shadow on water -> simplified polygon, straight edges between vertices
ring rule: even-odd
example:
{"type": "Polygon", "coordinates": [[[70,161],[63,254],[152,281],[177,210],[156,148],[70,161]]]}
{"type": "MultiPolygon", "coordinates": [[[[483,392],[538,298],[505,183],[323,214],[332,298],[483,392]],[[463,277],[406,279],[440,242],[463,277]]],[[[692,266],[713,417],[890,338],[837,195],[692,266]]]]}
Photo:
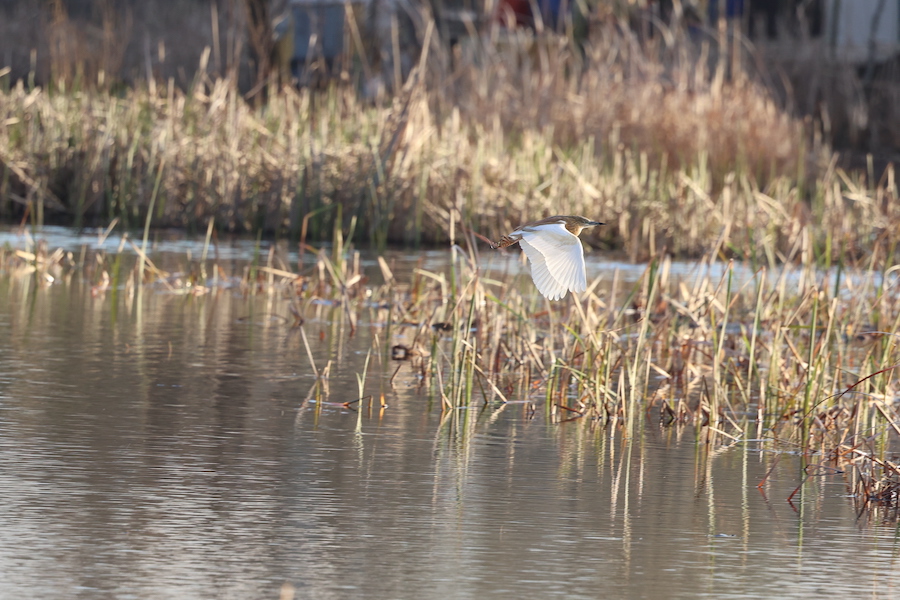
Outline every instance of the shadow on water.
{"type": "Polygon", "coordinates": [[[327,391],[309,396],[316,382],[307,349],[284,304],[270,296],[225,289],[200,297],[147,292],[139,310],[122,295],[91,294],[90,285],[74,277],[38,290],[31,279],[1,277],[0,286],[0,460],[0,531],[7,542],[0,550],[0,597],[116,597],[479,598],[488,597],[756,598],[860,595],[889,599],[899,593],[897,520],[876,511],[857,513],[843,475],[828,471],[806,480],[790,504],[786,500],[804,478],[804,456],[756,440],[706,442],[707,427],[661,426],[649,416],[606,424],[587,418],[562,422],[538,400],[444,409],[412,367],[391,361],[385,345],[371,356],[364,392],[373,399],[352,404],[377,325],[360,320],[355,336],[342,329],[339,306],[313,310],[303,327],[318,369],[331,362],[327,391]]]}

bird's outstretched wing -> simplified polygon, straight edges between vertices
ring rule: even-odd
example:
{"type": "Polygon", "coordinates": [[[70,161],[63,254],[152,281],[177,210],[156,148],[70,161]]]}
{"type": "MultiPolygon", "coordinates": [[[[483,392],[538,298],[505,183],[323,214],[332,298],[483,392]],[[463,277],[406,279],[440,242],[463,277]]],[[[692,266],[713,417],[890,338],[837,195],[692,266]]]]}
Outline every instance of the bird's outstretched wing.
{"type": "Polygon", "coordinates": [[[530,260],[533,280],[539,291],[550,300],[560,300],[568,291],[581,292],[586,289],[586,280],[583,248],[579,239],[565,228],[564,224],[544,224],[525,228],[514,233],[521,234],[520,245],[530,260]]]}

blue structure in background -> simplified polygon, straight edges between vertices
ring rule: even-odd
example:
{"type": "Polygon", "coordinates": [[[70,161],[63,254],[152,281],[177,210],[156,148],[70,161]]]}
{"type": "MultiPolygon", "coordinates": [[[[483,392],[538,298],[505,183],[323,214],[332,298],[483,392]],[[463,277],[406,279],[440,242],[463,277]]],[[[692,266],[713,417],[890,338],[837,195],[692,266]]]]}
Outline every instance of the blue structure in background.
{"type": "MultiPolygon", "coordinates": [[[[745,5],[744,0],[725,0],[725,18],[729,19],[740,18],[744,15],[745,5]]],[[[708,7],[709,22],[714,23],[718,20],[719,16],[720,0],[710,0],[708,7]]]]}
{"type": "Polygon", "coordinates": [[[345,6],[343,2],[327,1],[329,2],[295,2],[290,5],[294,22],[295,72],[302,69],[303,63],[323,57],[329,65],[343,52],[344,38],[345,6]]]}

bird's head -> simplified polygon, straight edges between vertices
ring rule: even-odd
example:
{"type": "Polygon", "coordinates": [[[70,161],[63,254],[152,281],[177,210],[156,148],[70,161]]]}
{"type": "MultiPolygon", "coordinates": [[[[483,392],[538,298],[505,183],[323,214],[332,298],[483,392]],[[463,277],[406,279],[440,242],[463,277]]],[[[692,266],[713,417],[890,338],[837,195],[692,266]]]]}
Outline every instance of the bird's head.
{"type": "Polygon", "coordinates": [[[595,226],[603,225],[605,223],[590,220],[581,216],[560,216],[555,218],[564,223],[566,228],[576,236],[580,234],[583,229],[595,226]]]}

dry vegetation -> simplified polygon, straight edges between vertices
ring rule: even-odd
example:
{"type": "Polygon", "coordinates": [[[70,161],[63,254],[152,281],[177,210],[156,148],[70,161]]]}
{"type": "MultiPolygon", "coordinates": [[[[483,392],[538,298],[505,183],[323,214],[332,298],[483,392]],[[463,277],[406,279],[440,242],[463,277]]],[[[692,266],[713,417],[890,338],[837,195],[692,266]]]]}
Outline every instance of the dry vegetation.
{"type": "MultiPolygon", "coordinates": [[[[331,240],[333,252],[318,251],[316,269],[299,272],[275,255],[226,282],[249,293],[263,290],[281,298],[299,328],[309,311],[329,311],[353,333],[360,319],[385,326],[372,351],[390,355],[446,410],[476,404],[542,403],[552,418],[629,427],[647,415],[668,425],[696,424],[710,446],[766,437],[777,448],[801,449],[825,466],[844,469],[861,503],[897,504],[900,475],[887,454],[889,436],[896,434],[900,321],[895,261],[900,225],[894,170],[845,173],[812,122],[795,119],[734,56],[716,55],[712,46],[677,37],[666,45],[638,40],[629,30],[611,23],[582,52],[563,39],[525,35],[470,41],[450,50],[435,43],[393,100],[366,100],[348,83],[321,90],[271,89],[263,106],[246,102],[235,75],[212,78],[206,53],[191,83],[183,88],[172,80],[119,89],[62,80],[52,89],[18,81],[0,92],[0,219],[106,224],[118,218],[125,227],[178,226],[212,235],[213,228],[289,235],[301,242],[331,240]],[[629,289],[614,281],[557,304],[546,304],[505,281],[488,280],[478,269],[480,248],[471,230],[496,240],[526,218],[569,213],[608,221],[585,241],[623,250],[633,259],[650,261],[640,284],[629,289]],[[369,285],[342,241],[346,232],[377,245],[451,242],[451,273],[418,272],[408,281],[398,281],[382,262],[383,285],[369,285]],[[703,266],[729,256],[745,259],[756,274],[747,282],[703,276],[703,266]],[[697,256],[700,276],[688,284],[669,276],[671,256],[697,256]]],[[[45,286],[60,277],[90,277],[96,292],[138,297],[148,282],[187,294],[220,293],[220,268],[201,261],[187,274],[163,274],[142,256],[133,272],[115,255],[90,263],[51,249],[0,249],[0,272],[33,275],[45,286]]],[[[328,365],[312,365],[320,378],[311,396],[327,395],[328,365]]]]}
{"type": "MultiPolygon", "coordinates": [[[[713,34],[697,39],[673,30],[670,35],[644,40],[615,20],[598,24],[584,49],[561,37],[491,33],[446,49],[432,36],[420,64],[394,99],[364,100],[353,85],[337,83],[323,90],[271,88],[265,105],[244,100],[235,69],[218,78],[221,49],[202,54],[192,79],[152,77],[127,89],[110,83],[102,64],[81,73],[68,62],[48,71],[60,74],[52,86],[30,85],[28,78],[10,82],[0,98],[0,219],[103,225],[118,217],[127,227],[141,227],[149,214],[153,225],[204,231],[211,218],[216,229],[323,239],[355,219],[362,236],[378,246],[446,242],[448,215],[458,210],[466,225],[494,238],[514,227],[521,216],[575,213],[611,222],[592,241],[644,261],[662,248],[681,256],[701,256],[718,238],[729,256],[774,260],[794,253],[796,240],[804,238],[805,250],[823,263],[873,251],[873,242],[893,244],[897,223],[894,172],[844,173],[812,122],[795,119],[769,91],[751,54],[717,53],[713,34]]],[[[46,26],[51,33],[66,23],[61,16],[46,26]]]]}
{"type": "MultiPolygon", "coordinates": [[[[580,214],[609,221],[602,242],[644,260],[662,246],[679,255],[698,256],[723,234],[729,252],[741,257],[758,255],[762,236],[776,239],[771,251],[788,255],[805,229],[810,252],[827,261],[843,251],[871,251],[873,239],[891,242],[897,230],[896,185],[890,171],[880,182],[845,173],[807,149],[815,145],[802,126],[777,109],[759,86],[747,79],[726,82],[702,77],[665,92],[657,76],[608,87],[609,95],[600,97],[600,75],[586,76],[579,84],[548,80],[529,66],[505,82],[502,73],[489,78],[493,85],[510,89],[546,85],[553,90],[504,95],[490,88],[470,97],[471,106],[456,105],[420,80],[383,109],[366,103],[346,86],[320,92],[284,89],[260,109],[245,103],[232,81],[201,78],[186,93],[173,86],[130,90],[121,95],[102,92],[53,93],[19,83],[0,96],[0,117],[7,125],[0,133],[0,218],[22,218],[24,206],[35,221],[105,224],[118,217],[129,227],[141,226],[154,201],[153,225],[204,229],[211,217],[219,229],[299,235],[306,216],[311,239],[328,236],[336,220],[346,226],[353,217],[373,241],[416,243],[447,240],[447,214],[458,209],[467,225],[495,238],[517,224],[513,215],[580,214]]],[[[564,47],[543,48],[550,61],[576,61],[564,47]]]]}
{"type": "MultiPolygon", "coordinates": [[[[298,271],[274,250],[230,275],[212,257],[212,229],[201,257],[181,273],[165,273],[145,259],[144,246],[125,241],[116,254],[68,253],[41,246],[0,250],[0,276],[30,277],[37,291],[61,278],[80,277],[92,282],[91,294],[135,308],[135,300],[155,289],[198,298],[222,293],[268,294],[272,311],[293,322],[307,345],[321,334],[314,329],[307,338],[305,318],[328,324],[329,335],[366,336],[371,331],[373,361],[397,364],[388,385],[418,385],[422,394],[451,416],[461,407],[524,408],[525,417],[541,409],[556,423],[580,421],[592,431],[615,425],[631,433],[639,420],[650,419],[666,427],[693,427],[704,446],[718,448],[751,440],[764,440],[773,452],[801,452],[808,455],[810,476],[834,468],[846,472],[849,489],[861,506],[897,507],[900,472],[892,455],[892,438],[900,433],[897,403],[900,359],[900,306],[896,268],[878,268],[875,259],[823,272],[810,261],[801,266],[762,267],[739,279],[730,264],[721,276],[712,276],[717,248],[697,263],[695,275],[687,279],[672,276],[669,256],[655,255],[637,284],[594,280],[585,293],[554,304],[541,299],[527,282],[486,277],[479,268],[485,247],[464,233],[450,251],[450,272],[416,271],[401,281],[380,258],[380,274],[361,272],[358,252],[348,251],[338,231],[330,250],[304,247],[316,257],[314,265],[298,271]]],[[[308,351],[317,380],[307,397],[328,403],[330,364],[316,364],[308,351]]],[[[367,373],[360,374],[360,397],[364,392],[367,373]]],[[[452,228],[463,231],[456,216],[452,228]]]]}

